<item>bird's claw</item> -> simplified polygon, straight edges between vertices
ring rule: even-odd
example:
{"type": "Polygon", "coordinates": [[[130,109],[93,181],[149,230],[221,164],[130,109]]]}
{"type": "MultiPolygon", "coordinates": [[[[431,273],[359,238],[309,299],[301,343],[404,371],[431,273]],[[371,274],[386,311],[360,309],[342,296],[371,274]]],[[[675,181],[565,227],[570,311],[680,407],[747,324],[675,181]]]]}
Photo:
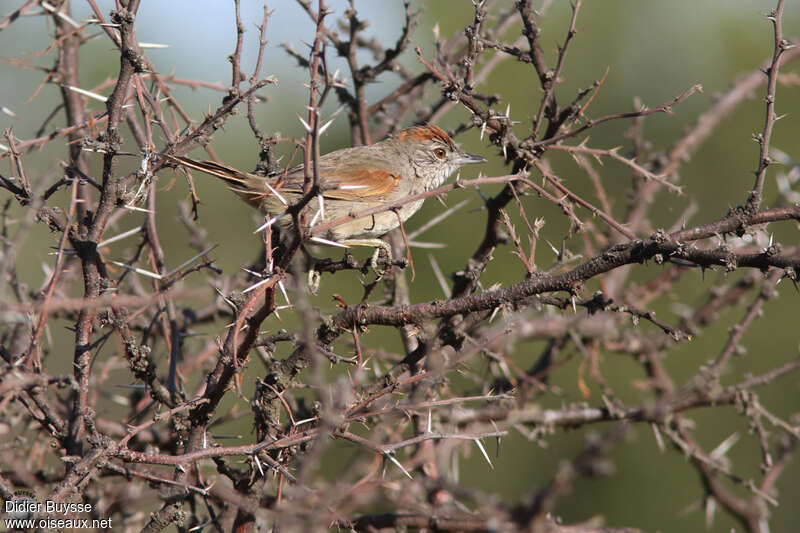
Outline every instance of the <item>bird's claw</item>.
{"type": "Polygon", "coordinates": [[[311,294],[316,295],[319,291],[321,279],[321,273],[312,267],[308,272],[308,287],[311,294]]]}
{"type": "Polygon", "coordinates": [[[377,276],[377,280],[382,279],[384,275],[390,272],[393,260],[391,248],[387,243],[383,243],[383,245],[376,247],[370,261],[370,266],[377,276]],[[385,261],[381,261],[381,252],[384,252],[385,257],[385,261]]]}

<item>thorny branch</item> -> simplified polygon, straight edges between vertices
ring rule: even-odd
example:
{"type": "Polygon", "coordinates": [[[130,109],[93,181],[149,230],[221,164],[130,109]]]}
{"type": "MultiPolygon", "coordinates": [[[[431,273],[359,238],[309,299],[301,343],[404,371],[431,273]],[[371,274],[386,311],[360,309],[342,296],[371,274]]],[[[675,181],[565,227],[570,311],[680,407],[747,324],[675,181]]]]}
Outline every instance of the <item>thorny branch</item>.
{"type": "MultiPolygon", "coordinates": [[[[158,71],[137,35],[138,0],[119,0],[108,17],[93,0],[87,0],[93,19],[75,22],[67,0],[21,1],[0,23],[8,35],[29,17],[53,26],[52,42],[42,51],[3,59],[11,68],[31,69],[43,79],[31,98],[59,97],[32,136],[16,126],[4,132],[0,161],[9,163],[0,185],[0,302],[0,411],[0,494],[8,501],[21,488],[56,502],[90,502],[130,528],[156,533],[173,524],[184,530],[326,530],[332,526],[360,530],[423,528],[441,531],[623,532],[637,529],[604,527],[602,517],[568,525],[555,513],[582,477],[614,476],[610,455],[637,426],[651,428],[662,451],[668,441],[697,473],[708,521],[719,506],[747,531],[762,533],[790,499],[775,486],[792,466],[800,431],[793,405],[770,405],[758,395],[776,391],[800,370],[795,345],[746,353],[764,313],[775,327],[791,327],[774,304],[792,300],[800,272],[800,245],[785,234],[799,223],[797,153],[779,157],[786,167],[776,194],[771,179],[776,147],[784,81],[800,50],[784,33],[785,0],[766,16],[772,27],[772,53],[760,69],[738,79],[661,152],[645,135],[645,123],[656,113],[668,114],[702,88],[697,84],[666,102],[598,116],[592,111],[614,69],[571,94],[564,87],[588,7],[576,0],[562,29],[547,18],[551,3],[474,1],[465,31],[444,37],[436,25],[432,51],[419,45],[423,14],[404,1],[396,35],[387,46],[352,1],[340,15],[322,1],[297,0],[313,24],[307,53],[283,46],[306,74],[299,141],[284,137],[259,114],[275,108],[259,92],[275,83],[268,46],[270,29],[285,6],[265,6],[253,37],[239,0],[231,4],[230,86],[158,71]],[[263,251],[238,272],[224,273],[205,231],[212,223],[188,174],[187,202],[176,210],[192,252],[183,258],[162,221],[170,209],[156,180],[168,160],[157,154],[183,155],[200,146],[219,161],[209,143],[244,103],[261,174],[279,182],[300,152],[306,176],[302,199],[285,207],[295,224],[288,236],[263,230],[263,251]],[[460,142],[487,142],[509,170],[458,179],[431,191],[315,224],[305,216],[308,203],[323,205],[320,170],[323,137],[337,116],[325,105],[336,98],[347,114],[351,144],[368,144],[415,121],[436,121],[460,142]],[[366,258],[307,258],[309,240],[339,225],[425,199],[475,193],[483,202],[468,222],[476,231],[469,252],[450,251],[459,268],[444,276],[444,256],[428,256],[444,299],[423,293],[424,281],[406,279],[406,260],[392,260],[376,278],[366,258]],[[684,164],[750,94],[766,94],[754,184],[740,205],[658,210],[657,192],[687,194],[684,164]],[[530,481],[529,495],[504,504],[487,486],[466,487],[454,473],[463,456],[473,453],[488,471],[509,464],[498,443],[520,437],[545,446],[554,433],[587,437],[582,450],[573,456],[559,450],[557,469],[530,481]],[[760,472],[747,474],[727,453],[737,437],[726,437],[710,452],[701,446],[692,422],[699,409],[736,412],[756,444],[760,472]],[[90,42],[103,38],[120,60],[107,81],[91,89],[81,88],[90,42]],[[28,288],[31,248],[37,223],[53,232],[42,285],[28,288]],[[222,92],[202,121],[192,117],[174,89],[179,86],[222,92]],[[533,102],[514,102],[495,71],[504,65],[539,86],[533,102]],[[676,370],[664,360],[701,336],[715,351],[676,370]],[[619,363],[611,354],[625,356],[643,375],[624,391],[609,376],[619,363]],[[625,140],[600,149],[598,124],[628,124],[625,140]],[[326,470],[332,442],[353,452],[341,469],[326,470]],[[377,335],[378,326],[394,328],[402,342],[399,354],[377,335]],[[311,262],[327,294],[311,295],[305,269],[311,262]],[[69,372],[64,368],[64,326],[71,337],[69,372]],[[549,204],[561,214],[543,219],[541,206],[549,204]],[[244,53],[258,48],[252,73],[244,53]],[[759,372],[740,370],[759,357],[759,372]],[[631,174],[624,181],[603,163],[631,174]],[[130,156],[138,159],[133,171],[123,169],[130,156]],[[623,187],[627,203],[614,204],[623,187]]],[[[388,235],[397,258],[426,238],[469,203],[463,200],[413,231],[388,235]]],[[[711,166],[701,180],[723,183],[711,166]]]]}

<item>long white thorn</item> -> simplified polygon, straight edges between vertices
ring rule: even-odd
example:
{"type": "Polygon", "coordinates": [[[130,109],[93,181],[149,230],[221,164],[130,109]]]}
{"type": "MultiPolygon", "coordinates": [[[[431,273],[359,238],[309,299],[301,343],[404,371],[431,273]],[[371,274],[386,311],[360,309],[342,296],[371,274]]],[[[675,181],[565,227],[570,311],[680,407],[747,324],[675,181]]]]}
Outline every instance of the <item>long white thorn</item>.
{"type": "Polygon", "coordinates": [[[447,247],[447,245],[443,243],[430,242],[411,240],[408,243],[410,248],[411,247],[426,249],[442,249],[447,247]]]}
{"type": "Polygon", "coordinates": [[[318,220],[320,221],[324,221],[325,215],[324,200],[321,192],[317,194],[318,205],[318,209],[311,221],[310,224],[311,227],[315,226],[318,220]]]}
{"type": "Polygon", "coordinates": [[[396,465],[409,479],[414,479],[411,475],[395,457],[389,452],[384,452],[384,456],[386,457],[396,465]]]}
{"type": "Polygon", "coordinates": [[[278,283],[279,288],[283,296],[289,307],[291,307],[292,303],[289,297],[284,284],[282,280],[281,279],[278,283]]]}
{"type": "Polygon", "coordinates": [[[330,119],[324,124],[319,128],[318,133],[320,135],[324,134],[324,133],[330,126],[334,121],[335,117],[330,119]]]}
{"type": "Polygon", "coordinates": [[[47,11],[51,12],[72,26],[76,29],[80,28],[79,24],[71,18],[57,9],[48,2],[41,2],[42,7],[47,11]]]}
{"type": "Polygon", "coordinates": [[[326,245],[331,246],[345,248],[351,247],[345,244],[340,243],[319,237],[311,237],[309,240],[317,243],[326,245]]]}
{"type": "Polygon", "coordinates": [[[140,42],[139,45],[140,48],[153,49],[162,49],[171,48],[171,45],[168,44],[156,43],[140,42]]]}
{"type": "Polygon", "coordinates": [[[272,226],[276,222],[282,218],[288,213],[283,212],[271,218],[266,222],[257,228],[253,233],[258,233],[272,226]]]}
{"type": "Polygon", "coordinates": [[[159,274],[149,271],[130,265],[116,261],[110,261],[116,265],[132,271],[138,274],[144,275],[156,279],[161,280],[163,277],[159,274]]]}
{"type": "Polygon", "coordinates": [[[104,240],[97,244],[98,247],[102,247],[126,238],[130,236],[141,232],[142,227],[137,227],[117,235],[108,239],[104,240]]]}
{"type": "Polygon", "coordinates": [[[245,294],[253,290],[270,281],[270,277],[266,277],[268,278],[263,279],[247,288],[242,291],[244,295],[245,294]]]}
{"type": "Polygon", "coordinates": [[[143,212],[148,213],[154,213],[151,210],[127,204],[122,207],[124,208],[133,211],[143,212]]]}
{"type": "Polygon", "coordinates": [[[166,278],[172,275],[193,262],[197,259],[204,256],[214,249],[218,245],[213,245],[200,252],[173,269],[166,274],[166,278]]]}
{"type": "Polygon", "coordinates": [[[278,199],[284,206],[288,206],[288,203],[286,199],[279,193],[277,189],[274,188],[265,181],[264,180],[264,185],[268,188],[271,193],[275,195],[278,199]]]}
{"type": "Polygon", "coordinates": [[[263,470],[259,459],[258,458],[257,454],[253,454],[254,462],[255,462],[258,469],[262,478],[265,477],[264,471],[263,470]]]}
{"type": "Polygon", "coordinates": [[[494,469],[493,465],[480,439],[476,439],[474,440],[475,444],[476,444],[491,468],[494,469]]]}
{"type": "Polygon", "coordinates": [[[66,84],[63,84],[62,87],[75,92],[96,100],[104,103],[107,102],[108,98],[93,92],[66,84]]]}

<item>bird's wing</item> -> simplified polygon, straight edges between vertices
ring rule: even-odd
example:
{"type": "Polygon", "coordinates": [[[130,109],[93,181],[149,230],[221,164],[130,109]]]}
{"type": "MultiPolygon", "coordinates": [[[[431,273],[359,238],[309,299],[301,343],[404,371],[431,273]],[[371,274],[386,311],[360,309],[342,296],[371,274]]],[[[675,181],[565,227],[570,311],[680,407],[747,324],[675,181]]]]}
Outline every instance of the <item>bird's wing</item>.
{"type": "MultiPolygon", "coordinates": [[[[383,168],[384,165],[374,164],[374,170],[363,169],[364,164],[357,166],[341,160],[334,162],[321,160],[319,170],[319,182],[324,197],[329,199],[359,201],[364,200],[378,200],[385,199],[399,186],[401,179],[399,174],[383,168]]],[[[302,193],[304,178],[303,166],[292,168],[283,181],[279,189],[296,193],[302,193]]]]}
{"type": "MultiPolygon", "coordinates": [[[[401,180],[399,175],[383,168],[379,161],[366,161],[357,166],[343,158],[329,159],[323,156],[319,168],[320,184],[325,198],[330,199],[356,201],[384,199],[398,187],[401,180]],[[364,164],[374,166],[375,170],[364,170],[364,164]]],[[[166,159],[179,164],[214,176],[226,182],[231,190],[235,192],[247,202],[258,207],[263,198],[277,192],[291,196],[302,194],[304,182],[303,166],[292,167],[285,176],[279,175],[266,178],[241,171],[231,167],[210,161],[199,161],[184,157],[179,157],[163,154],[166,159]]]]}

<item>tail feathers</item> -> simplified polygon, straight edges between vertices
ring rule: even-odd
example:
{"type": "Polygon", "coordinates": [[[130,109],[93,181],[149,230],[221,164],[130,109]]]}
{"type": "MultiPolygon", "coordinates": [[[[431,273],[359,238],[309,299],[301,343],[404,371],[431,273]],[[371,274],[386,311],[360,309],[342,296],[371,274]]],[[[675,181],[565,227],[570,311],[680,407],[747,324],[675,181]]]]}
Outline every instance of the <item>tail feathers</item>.
{"type": "Polygon", "coordinates": [[[241,187],[251,181],[253,177],[248,174],[231,167],[210,161],[199,161],[180,156],[178,157],[166,154],[162,154],[166,159],[184,166],[200,171],[218,178],[233,186],[241,187]]]}
{"type": "Polygon", "coordinates": [[[262,208],[262,201],[269,193],[262,183],[264,179],[212,161],[198,161],[186,157],[161,154],[165,159],[183,166],[194,169],[218,178],[227,183],[229,189],[237,194],[248,204],[258,209],[262,208]]]}

